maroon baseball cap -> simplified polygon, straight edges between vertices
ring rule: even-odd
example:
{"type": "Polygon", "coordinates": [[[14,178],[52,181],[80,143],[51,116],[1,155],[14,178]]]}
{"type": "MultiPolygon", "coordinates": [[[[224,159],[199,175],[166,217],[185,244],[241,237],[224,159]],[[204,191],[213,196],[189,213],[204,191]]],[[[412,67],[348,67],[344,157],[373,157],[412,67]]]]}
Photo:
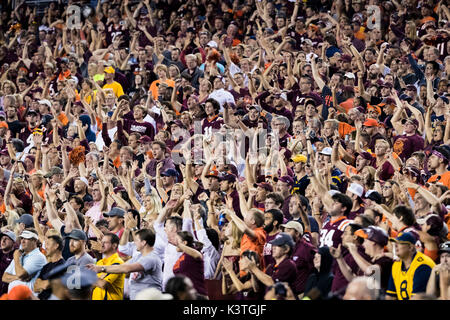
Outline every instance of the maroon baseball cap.
{"type": "Polygon", "coordinates": [[[288,184],[288,185],[292,186],[294,183],[294,181],[292,177],[286,175],[281,177],[278,180],[288,184]]]}
{"type": "Polygon", "coordinates": [[[273,192],[273,188],[272,185],[266,182],[262,182],[254,185],[257,187],[260,187],[268,191],[269,192],[273,192]]]}
{"type": "Polygon", "coordinates": [[[141,139],[140,137],[139,142],[144,143],[150,143],[152,141],[151,138],[146,135],[142,136],[141,135],[141,139]]]}
{"type": "Polygon", "coordinates": [[[383,247],[387,245],[389,238],[387,232],[383,229],[379,227],[375,226],[370,226],[367,228],[357,230],[354,234],[362,238],[370,240],[378,244],[383,247]]]}
{"type": "Polygon", "coordinates": [[[359,157],[360,155],[363,159],[367,160],[372,161],[373,159],[372,155],[368,152],[362,151],[364,152],[359,153],[359,157]]]}

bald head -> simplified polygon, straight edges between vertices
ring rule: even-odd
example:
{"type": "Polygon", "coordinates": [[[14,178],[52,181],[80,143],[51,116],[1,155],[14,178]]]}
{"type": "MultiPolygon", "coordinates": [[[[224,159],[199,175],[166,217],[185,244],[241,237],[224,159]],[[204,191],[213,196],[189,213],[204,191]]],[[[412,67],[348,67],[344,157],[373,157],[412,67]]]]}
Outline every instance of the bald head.
{"type": "Polygon", "coordinates": [[[376,300],[376,289],[372,288],[374,287],[373,279],[366,277],[357,277],[352,280],[348,285],[345,294],[343,298],[345,300],[376,300]]]}

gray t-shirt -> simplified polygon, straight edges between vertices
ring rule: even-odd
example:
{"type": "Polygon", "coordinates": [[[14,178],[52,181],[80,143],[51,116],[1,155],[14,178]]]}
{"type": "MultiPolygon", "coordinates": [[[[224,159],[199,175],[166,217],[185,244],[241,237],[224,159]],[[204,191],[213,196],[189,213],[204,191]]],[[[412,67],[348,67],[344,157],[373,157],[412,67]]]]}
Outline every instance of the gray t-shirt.
{"type": "Polygon", "coordinates": [[[95,264],[95,259],[91,257],[88,253],[86,253],[78,259],[77,260],[75,256],[70,256],[72,257],[68,258],[66,263],[69,264],[74,264],[78,266],[82,267],[88,264],[95,264]]]}
{"type": "Polygon", "coordinates": [[[129,279],[130,289],[130,299],[135,301],[136,294],[142,290],[152,287],[156,288],[162,292],[162,263],[160,259],[157,254],[152,251],[151,253],[145,256],[139,255],[133,258],[127,263],[132,264],[137,262],[142,265],[145,271],[141,272],[132,272],[129,279]]]}

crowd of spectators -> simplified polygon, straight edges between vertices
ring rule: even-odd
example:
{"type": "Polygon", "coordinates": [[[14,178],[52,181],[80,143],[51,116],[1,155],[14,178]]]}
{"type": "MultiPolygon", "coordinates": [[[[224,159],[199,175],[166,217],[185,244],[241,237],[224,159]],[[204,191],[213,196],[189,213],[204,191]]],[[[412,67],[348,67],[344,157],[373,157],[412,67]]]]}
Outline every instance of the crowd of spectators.
{"type": "Polygon", "coordinates": [[[450,170],[450,81],[450,1],[422,0],[387,1],[371,0],[161,0],[23,1],[3,0],[0,23],[0,295],[2,300],[302,300],[450,299],[450,170]]]}

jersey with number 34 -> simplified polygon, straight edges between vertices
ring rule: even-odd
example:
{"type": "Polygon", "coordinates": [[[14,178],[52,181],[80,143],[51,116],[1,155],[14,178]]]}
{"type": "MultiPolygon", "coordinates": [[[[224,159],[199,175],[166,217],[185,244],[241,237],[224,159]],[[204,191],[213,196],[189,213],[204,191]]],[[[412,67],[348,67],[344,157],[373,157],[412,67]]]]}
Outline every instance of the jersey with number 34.
{"type": "Polygon", "coordinates": [[[326,222],[323,226],[320,232],[320,247],[325,246],[337,248],[341,244],[342,240],[342,235],[345,229],[349,224],[353,222],[353,220],[346,219],[346,217],[338,217],[340,218],[331,219],[326,222]]]}

